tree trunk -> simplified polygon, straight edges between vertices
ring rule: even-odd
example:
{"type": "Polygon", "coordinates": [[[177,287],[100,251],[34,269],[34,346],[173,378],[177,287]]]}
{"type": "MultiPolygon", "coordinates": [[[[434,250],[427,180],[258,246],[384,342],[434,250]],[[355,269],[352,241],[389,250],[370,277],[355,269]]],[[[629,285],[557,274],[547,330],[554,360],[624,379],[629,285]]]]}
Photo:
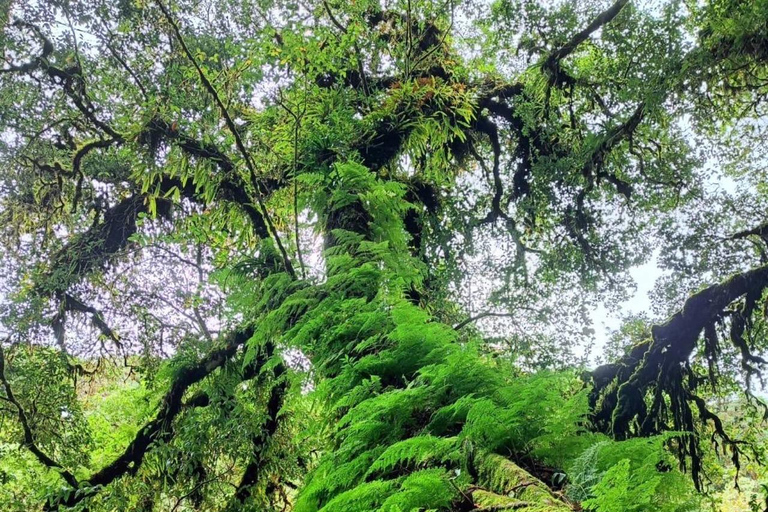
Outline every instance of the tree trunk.
{"type": "Polygon", "coordinates": [[[400,189],[375,177],[364,167],[354,164],[337,164],[329,174],[328,201],[325,217],[327,280],[317,286],[285,285],[288,279],[273,275],[263,280],[261,294],[270,304],[262,310],[253,343],[276,338],[300,348],[310,359],[319,377],[318,394],[327,404],[333,424],[330,450],[324,454],[300,491],[295,508],[296,512],[375,510],[390,511],[431,510],[571,510],[545,484],[499,453],[509,453],[514,437],[511,425],[486,423],[483,410],[508,410],[514,401],[503,389],[512,381],[480,355],[472,343],[459,342],[455,329],[432,320],[422,308],[407,301],[408,291],[421,285],[423,267],[410,255],[402,219],[407,207],[400,189]]]}

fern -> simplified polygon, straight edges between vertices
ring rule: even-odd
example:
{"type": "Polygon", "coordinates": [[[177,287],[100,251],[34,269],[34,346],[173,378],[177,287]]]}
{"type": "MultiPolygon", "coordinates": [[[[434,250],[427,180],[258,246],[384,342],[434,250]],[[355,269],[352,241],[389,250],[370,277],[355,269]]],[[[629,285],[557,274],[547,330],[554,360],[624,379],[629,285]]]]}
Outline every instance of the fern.
{"type": "Polygon", "coordinates": [[[260,298],[252,310],[260,319],[249,352],[268,339],[279,339],[308,353],[321,380],[314,395],[337,421],[328,439],[331,455],[323,456],[297,498],[297,512],[451,510],[457,500],[466,502],[476,487],[481,485],[489,500],[495,495],[508,497],[513,508],[530,501],[529,510],[567,510],[567,506],[509,457],[532,458],[566,469],[573,493],[599,512],[624,504],[617,498],[636,494],[632,506],[672,507],[686,493],[664,494],[663,485],[681,485],[676,470],[661,475],[654,466],[664,456],[661,439],[650,444],[616,443],[582,430],[588,401],[573,373],[522,375],[507,364],[486,358],[471,337],[459,343],[454,329],[431,318],[427,312],[403,299],[404,290],[418,283],[424,271],[408,252],[401,218],[408,205],[402,200],[403,188],[383,181],[357,164],[336,165],[325,178],[333,184],[323,202],[339,225],[349,226],[359,221],[358,230],[332,229],[333,244],[326,252],[327,280],[312,287],[294,285],[278,277],[263,278],[260,298]]]}
{"type": "Polygon", "coordinates": [[[419,468],[432,463],[455,465],[460,458],[459,449],[459,440],[455,438],[441,438],[428,435],[421,435],[392,444],[375,460],[366,474],[366,478],[372,475],[386,475],[396,469],[401,470],[419,468]]]}
{"type": "Polygon", "coordinates": [[[672,432],[652,438],[627,440],[621,442],[607,441],[599,442],[585,450],[583,454],[574,461],[569,471],[569,477],[572,483],[568,490],[573,497],[584,501],[584,506],[597,512],[604,512],[626,510],[634,511],[657,510],[665,512],[679,512],[697,510],[700,501],[690,481],[678,471],[672,470],[675,460],[664,448],[664,443],[670,439],[684,434],[672,432]]]}
{"type": "MultiPolygon", "coordinates": [[[[339,511],[350,512],[372,512],[378,510],[386,498],[397,490],[397,481],[378,481],[364,482],[350,490],[342,493],[337,496],[320,509],[320,512],[335,512],[339,511]]],[[[297,505],[297,512],[304,510],[297,505]]],[[[312,509],[305,509],[308,511],[312,509]]]]}
{"type": "Polygon", "coordinates": [[[629,459],[623,459],[606,472],[600,481],[592,488],[597,497],[584,501],[584,506],[599,512],[614,512],[623,511],[630,512],[650,509],[656,489],[662,479],[656,475],[639,482],[632,482],[630,478],[630,463],[629,459]],[[633,487],[633,483],[638,484],[633,487]]]}
{"type": "Polygon", "coordinates": [[[570,484],[568,487],[568,496],[575,501],[582,502],[594,494],[593,488],[600,482],[602,474],[598,469],[597,465],[599,452],[602,448],[610,443],[607,441],[602,441],[594,444],[586,449],[572,464],[569,471],[569,476],[570,484]]]}
{"type": "Polygon", "coordinates": [[[456,487],[451,485],[449,474],[440,469],[428,469],[410,474],[402,483],[397,493],[390,495],[378,510],[384,512],[449,511],[453,501],[457,494],[456,487]]]}

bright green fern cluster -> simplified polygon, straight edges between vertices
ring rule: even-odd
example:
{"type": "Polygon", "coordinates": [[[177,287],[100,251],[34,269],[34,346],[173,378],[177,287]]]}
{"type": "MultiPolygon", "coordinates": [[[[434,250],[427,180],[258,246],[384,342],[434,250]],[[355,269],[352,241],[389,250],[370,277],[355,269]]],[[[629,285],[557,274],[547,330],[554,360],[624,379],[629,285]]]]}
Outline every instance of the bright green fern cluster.
{"type": "Polygon", "coordinates": [[[308,477],[296,503],[295,512],[434,511],[465,510],[485,502],[495,510],[570,510],[569,505],[540,481],[520,465],[533,460],[553,465],[557,472],[547,484],[572,483],[575,496],[597,511],[623,510],[619,497],[630,497],[637,506],[679,503],[680,489],[687,489],[676,471],[662,472],[655,466],[666,459],[657,439],[649,444],[615,443],[582,428],[588,402],[578,379],[570,373],[522,375],[510,365],[487,357],[475,341],[460,340],[452,327],[435,321],[422,309],[405,298],[407,289],[421,285],[422,266],[408,252],[402,217],[408,206],[401,187],[382,180],[360,165],[344,164],[306,178],[329,193],[315,194],[318,210],[325,213],[327,279],[314,287],[298,283],[279,273],[268,274],[251,293],[260,298],[247,312],[256,319],[256,331],[248,349],[253,353],[267,340],[298,348],[310,359],[319,378],[315,395],[335,421],[328,450],[308,477]],[[627,456],[610,461],[604,453],[622,453],[618,446],[627,447],[627,456]],[[671,484],[674,492],[665,492],[662,486],[671,484]],[[647,484],[640,487],[633,484],[640,479],[647,484]]]}

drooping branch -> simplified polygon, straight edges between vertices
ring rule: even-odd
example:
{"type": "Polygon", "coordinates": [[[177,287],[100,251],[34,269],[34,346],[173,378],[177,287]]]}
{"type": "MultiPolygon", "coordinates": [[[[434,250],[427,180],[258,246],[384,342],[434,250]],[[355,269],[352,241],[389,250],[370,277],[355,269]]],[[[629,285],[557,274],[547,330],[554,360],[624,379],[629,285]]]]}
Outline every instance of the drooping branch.
{"type": "MultiPolygon", "coordinates": [[[[40,297],[52,298],[58,303],[58,311],[50,322],[59,345],[63,347],[66,314],[72,312],[88,315],[92,323],[102,335],[111,340],[120,348],[119,336],[107,325],[100,311],[76,298],[69,291],[72,285],[79,282],[93,272],[104,268],[130,244],[131,237],[137,232],[140,214],[149,212],[149,195],[136,193],[123,199],[103,212],[101,221],[93,224],[90,228],[76,236],[51,256],[49,269],[36,283],[32,293],[40,297]]],[[[165,180],[160,186],[165,192],[175,186],[190,195],[194,189],[184,186],[177,180],[165,180]]],[[[170,202],[159,198],[156,202],[156,213],[162,217],[167,217],[170,213],[170,202]]]]}
{"type": "MultiPolygon", "coordinates": [[[[104,268],[118,254],[130,244],[131,237],[137,232],[139,216],[149,211],[150,194],[134,193],[102,212],[102,220],[80,234],[52,256],[50,270],[37,285],[34,293],[59,298],[60,312],[53,322],[58,338],[63,338],[64,314],[71,311],[90,314],[91,320],[101,333],[113,340],[118,340],[113,332],[103,321],[102,315],[80,301],[68,299],[67,291],[72,284],[78,282],[95,270],[104,268]]],[[[165,138],[192,157],[212,162],[224,172],[217,189],[219,199],[237,204],[248,216],[257,235],[264,238],[269,236],[269,231],[262,215],[253,205],[244,185],[233,171],[235,165],[216,146],[199,141],[176,130],[168,123],[160,119],[154,119],[137,138],[139,143],[151,146],[155,137],[165,138]]],[[[176,188],[183,197],[197,201],[200,195],[192,181],[184,182],[174,178],[164,178],[157,184],[156,191],[160,197],[176,188]]],[[[84,145],[76,154],[72,162],[82,180],[79,164],[85,153],[96,148],[122,143],[122,139],[105,139],[84,145]]],[[[171,202],[165,199],[155,198],[156,215],[166,218],[171,214],[171,202]]],[[[261,187],[264,192],[274,185],[263,181],[261,187]]]]}
{"type": "Polygon", "coordinates": [[[506,218],[506,214],[501,207],[501,200],[504,192],[503,185],[500,174],[501,145],[500,145],[498,129],[495,124],[486,118],[480,118],[477,123],[477,129],[488,136],[491,145],[493,156],[492,175],[494,190],[491,205],[491,210],[481,223],[491,223],[500,217],[506,218]]]}
{"type": "MultiPolygon", "coordinates": [[[[64,172],[77,178],[75,197],[72,204],[72,211],[76,210],[79,201],[84,176],[80,168],[83,158],[94,149],[124,144],[127,140],[117,129],[97,116],[95,107],[86,93],[82,69],[77,65],[65,69],[54,66],[47,59],[53,52],[54,48],[52,44],[35,25],[17,20],[16,25],[30,28],[44,41],[42,56],[34,60],[35,66],[23,65],[8,71],[25,72],[29,73],[41,67],[55,85],[60,86],[83,116],[96,128],[110,137],[83,144],[73,155],[72,169],[64,172]]],[[[224,108],[225,121],[235,137],[238,148],[242,153],[249,168],[257,200],[256,206],[246,190],[246,185],[232,172],[226,173],[220,184],[221,199],[234,202],[240,206],[252,222],[258,235],[263,238],[270,237],[270,221],[263,204],[257,204],[262,201],[261,196],[270,192],[272,188],[267,180],[256,178],[254,165],[231,118],[224,108]]],[[[146,145],[152,150],[163,139],[170,141],[191,156],[212,162],[226,171],[234,171],[234,165],[228,157],[211,143],[205,143],[180,132],[170,124],[160,119],[153,119],[136,140],[141,144],[146,145]]],[[[195,197],[194,187],[179,187],[186,197],[195,197]]],[[[221,99],[215,96],[218,105],[222,106],[221,99]]],[[[178,180],[169,180],[174,182],[178,187],[178,180]]]]}
{"type": "MultiPolygon", "coordinates": [[[[743,367],[748,377],[755,372],[752,364],[766,364],[765,360],[753,354],[743,337],[748,321],[757,306],[757,300],[768,287],[768,264],[736,275],[723,282],[706,288],[689,297],[681,309],[662,324],[653,326],[651,338],[634,346],[618,362],[601,366],[592,372],[593,389],[590,396],[592,411],[591,419],[596,429],[610,433],[620,439],[634,435],[645,435],[669,428],[682,431],[694,431],[690,402],[695,404],[703,421],[712,421],[717,434],[733,449],[736,463],[738,459],[736,443],[727,435],[716,417],[695,394],[697,379],[690,368],[689,359],[697,348],[700,337],[704,335],[704,355],[711,361],[716,361],[719,352],[714,325],[727,315],[727,308],[743,297],[745,304],[731,321],[731,341],[741,354],[743,367]],[[668,426],[659,422],[658,408],[671,407],[673,414],[673,425],[668,426]],[[650,414],[646,407],[645,396],[650,393],[654,396],[650,414]],[[664,399],[664,394],[670,399],[667,403],[664,399]]],[[[695,482],[699,485],[700,462],[698,449],[693,442],[681,446],[681,455],[692,457],[692,471],[695,482]]],[[[716,378],[710,364],[710,381],[716,378]]]]}
{"type": "MultiPolygon", "coordinates": [[[[136,73],[120,55],[111,44],[111,41],[114,36],[110,31],[110,39],[104,41],[104,44],[107,48],[112,56],[131,77],[143,96],[145,100],[150,99],[146,88],[136,73]]],[[[108,26],[106,30],[109,30],[108,26]]]]}
{"type": "Polygon", "coordinates": [[[536,156],[542,157],[547,156],[551,153],[551,149],[545,143],[544,138],[537,127],[528,126],[507,101],[524,95],[525,90],[522,84],[514,83],[493,90],[489,95],[481,97],[478,101],[478,106],[481,110],[486,108],[494,116],[501,118],[508,123],[517,140],[514,159],[518,161],[513,177],[509,200],[520,200],[530,193],[530,180],[536,156]]]}
{"type": "Polygon", "coordinates": [[[66,96],[70,99],[77,109],[93,126],[113,139],[121,142],[124,138],[107,122],[101,119],[97,114],[97,110],[86,91],[86,83],[83,71],[78,60],[74,65],[64,68],[56,67],[45,59],[40,64],[48,77],[55,85],[61,86],[66,96]]]}
{"type": "MultiPolygon", "coordinates": [[[[198,160],[213,163],[221,172],[218,182],[217,195],[218,199],[236,204],[248,217],[256,234],[263,239],[270,238],[270,233],[266,221],[261,211],[256,207],[247,191],[246,185],[235,172],[235,164],[222,150],[212,143],[199,140],[184,133],[171,123],[159,117],[155,117],[147,123],[143,130],[137,137],[137,142],[145,146],[152,152],[164,141],[176,146],[188,156],[198,160]]],[[[181,181],[165,179],[160,184],[159,190],[161,195],[175,185],[181,192],[183,196],[198,201],[198,194],[194,186],[182,186],[181,181]]],[[[266,195],[283,184],[273,180],[261,179],[253,184],[259,194],[266,195]]]]}
{"type": "MultiPolygon", "coordinates": [[[[595,371],[602,384],[607,384],[613,379],[605,377],[621,378],[625,381],[631,381],[635,387],[645,387],[654,382],[660,367],[674,363],[679,364],[687,360],[696,347],[697,340],[707,325],[715,323],[729,305],[755,288],[762,290],[768,288],[768,264],[734,276],[723,282],[709,287],[689,297],[682,308],[665,323],[652,327],[652,339],[637,345],[617,363],[600,367],[595,371]]],[[[634,410],[619,407],[626,404],[616,404],[623,412],[613,416],[614,430],[625,430],[634,410]]]]}

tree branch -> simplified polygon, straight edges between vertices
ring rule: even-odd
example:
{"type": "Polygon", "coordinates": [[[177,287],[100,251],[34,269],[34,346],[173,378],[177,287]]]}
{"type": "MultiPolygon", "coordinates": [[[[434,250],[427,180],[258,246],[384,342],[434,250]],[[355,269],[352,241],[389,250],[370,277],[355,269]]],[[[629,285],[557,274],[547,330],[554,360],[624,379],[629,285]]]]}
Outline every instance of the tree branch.
{"type": "Polygon", "coordinates": [[[457,324],[452,328],[455,330],[459,330],[468,325],[481,319],[488,317],[514,317],[516,314],[510,313],[483,312],[477,315],[471,317],[457,324]]]}
{"type": "MultiPolygon", "coordinates": [[[[270,441],[278,429],[279,423],[279,412],[282,407],[284,396],[288,388],[288,383],[285,377],[287,370],[284,364],[280,363],[273,370],[273,379],[278,382],[272,386],[266,410],[266,420],[261,429],[252,439],[252,444],[254,449],[253,458],[246,467],[232,499],[241,505],[245,503],[252,493],[252,487],[260,481],[267,458],[270,441]]],[[[274,349],[273,345],[269,344],[262,349],[263,359],[267,360],[273,356],[274,349]]],[[[263,386],[263,379],[258,380],[263,386]]],[[[233,510],[240,507],[232,506],[233,510]]]]}
{"type": "Polygon", "coordinates": [[[205,89],[211,95],[219,109],[227,127],[234,137],[236,146],[243,157],[250,174],[255,190],[256,201],[260,213],[267,225],[284,261],[285,269],[292,277],[296,277],[292,264],[276,230],[271,220],[257,184],[257,175],[255,167],[250,155],[245,146],[238,130],[226,107],[217,92],[189,49],[184,40],[179,27],[161,0],[156,0],[157,4],[165,17],[170,24],[184,52],[196,70],[205,89]]]}
{"type": "Polygon", "coordinates": [[[39,28],[32,24],[17,19],[13,24],[14,27],[21,28],[27,28],[33,31],[37,37],[42,40],[42,46],[40,55],[34,58],[30,61],[26,63],[18,65],[11,65],[10,67],[0,69],[0,74],[4,73],[21,72],[19,73],[30,72],[42,66],[45,60],[52,54],[54,49],[53,45],[49,39],[43,35],[39,28]]]}
{"type": "Polygon", "coordinates": [[[560,66],[560,62],[569,55],[582,43],[600,28],[614,19],[629,2],[629,0],[618,0],[610,7],[601,13],[584,29],[576,34],[564,45],[551,53],[542,64],[542,68],[548,73],[553,84],[568,83],[573,80],[569,77],[564,77],[560,66]]]}
{"type": "Polygon", "coordinates": [[[79,484],[74,475],[42,451],[37,445],[30,425],[24,409],[15,396],[5,373],[5,359],[3,346],[3,342],[0,342],[0,381],[4,388],[7,400],[16,408],[19,421],[22,427],[24,439],[23,444],[38,460],[42,464],[48,468],[56,470],[69,485],[76,488],[79,484]]]}
{"type": "Polygon", "coordinates": [[[60,505],[71,507],[98,492],[95,488],[106,486],[126,474],[134,474],[140,467],[144,458],[152,444],[169,440],[171,433],[171,424],[184,407],[203,406],[209,403],[206,395],[196,395],[185,404],[182,400],[187,390],[193,385],[201,381],[215,370],[223,366],[253,334],[253,327],[231,333],[223,346],[195,363],[183,368],[176,373],[170,388],[162,399],[160,409],[153,420],[142,427],[120,456],[82,483],[82,493],[71,493],[68,498],[54,504],[52,510],[56,510],[60,505]]]}
{"type": "MultiPolygon", "coordinates": [[[[757,299],[768,287],[768,264],[733,276],[727,280],[699,291],[687,299],[682,308],[661,325],[651,327],[652,338],[637,344],[618,362],[597,367],[592,373],[593,389],[590,394],[591,420],[596,429],[611,433],[619,439],[632,435],[644,435],[668,428],[659,422],[654,429],[649,422],[658,420],[658,407],[672,408],[673,429],[681,431],[692,431],[694,427],[689,402],[695,402],[704,421],[711,420],[725,442],[734,443],[712,418],[713,414],[701,408],[702,404],[693,393],[696,382],[688,361],[703,331],[705,335],[705,357],[715,359],[719,356],[714,326],[726,313],[726,307],[745,296],[744,307],[731,322],[731,336],[734,346],[741,351],[742,364],[748,377],[754,371],[749,363],[765,364],[764,360],[751,354],[742,337],[748,318],[757,308],[757,299]],[[646,410],[645,397],[650,390],[656,390],[651,414],[646,410]],[[634,420],[639,429],[634,432],[632,427],[634,420]],[[666,402],[660,393],[664,393],[670,398],[666,402]]],[[[693,461],[692,470],[695,482],[698,487],[700,465],[699,452],[694,442],[681,447],[680,456],[690,455],[693,461]]],[[[709,379],[715,379],[711,370],[709,379]]]]}

